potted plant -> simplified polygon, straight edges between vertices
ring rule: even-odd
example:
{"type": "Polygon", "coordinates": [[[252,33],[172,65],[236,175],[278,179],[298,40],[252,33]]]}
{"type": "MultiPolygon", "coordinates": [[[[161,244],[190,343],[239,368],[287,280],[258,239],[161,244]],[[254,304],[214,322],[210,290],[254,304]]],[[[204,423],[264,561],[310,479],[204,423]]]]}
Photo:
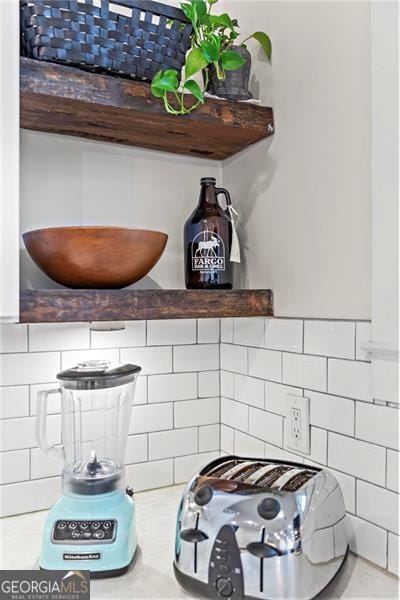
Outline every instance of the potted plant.
{"type": "Polygon", "coordinates": [[[175,69],[160,70],[153,79],[151,86],[153,95],[162,99],[167,112],[176,115],[183,115],[191,112],[204,102],[205,91],[232,100],[241,100],[251,98],[248,85],[251,63],[251,58],[245,44],[249,39],[253,38],[258,41],[267,57],[271,59],[271,40],[265,32],[257,31],[240,42],[236,39],[240,36],[238,22],[226,13],[218,15],[212,14],[213,7],[219,0],[190,0],[181,4],[181,8],[193,26],[191,47],[186,57],[182,80],[178,80],[178,73],[175,69]],[[198,82],[198,76],[201,72],[203,76],[202,83],[198,82]]]}

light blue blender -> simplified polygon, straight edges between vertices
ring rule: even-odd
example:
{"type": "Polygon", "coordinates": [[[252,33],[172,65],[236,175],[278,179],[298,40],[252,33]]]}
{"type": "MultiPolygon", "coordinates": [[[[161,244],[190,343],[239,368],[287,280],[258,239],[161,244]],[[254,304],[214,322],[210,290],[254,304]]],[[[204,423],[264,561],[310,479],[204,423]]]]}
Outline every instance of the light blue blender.
{"type": "Polygon", "coordinates": [[[62,495],[49,512],[44,531],[40,561],[40,568],[54,570],[90,570],[92,577],[107,577],[120,575],[127,571],[132,563],[137,544],[135,521],[135,508],[131,488],[125,488],[124,458],[137,376],[142,368],[129,364],[113,366],[104,361],[88,361],[57,374],[61,388],[39,392],[36,429],[38,445],[45,453],[64,460],[62,476],[62,495]],[[62,447],[55,447],[47,442],[46,433],[47,401],[49,394],[61,393],[62,433],[62,447]]]}

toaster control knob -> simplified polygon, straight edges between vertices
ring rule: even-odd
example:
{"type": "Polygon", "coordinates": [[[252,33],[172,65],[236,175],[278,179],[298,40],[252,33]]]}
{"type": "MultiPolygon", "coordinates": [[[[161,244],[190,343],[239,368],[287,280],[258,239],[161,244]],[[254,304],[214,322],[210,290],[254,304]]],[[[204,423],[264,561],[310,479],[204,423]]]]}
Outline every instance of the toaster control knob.
{"type": "Polygon", "coordinates": [[[215,583],[215,587],[218,594],[219,595],[225,598],[227,598],[231,596],[233,592],[233,588],[232,584],[227,578],[223,577],[219,577],[216,581],[215,583]]]}
{"type": "Polygon", "coordinates": [[[211,486],[207,485],[204,485],[199,488],[195,494],[194,499],[197,505],[202,506],[203,506],[209,503],[212,498],[213,494],[213,490],[211,486]]]}
{"type": "Polygon", "coordinates": [[[181,539],[188,542],[197,543],[204,541],[208,539],[208,536],[202,531],[198,529],[186,529],[182,531],[180,535],[181,539]]]}
{"type": "Polygon", "coordinates": [[[280,510],[280,503],[274,498],[264,498],[257,508],[258,512],[261,517],[267,520],[271,520],[275,518],[279,514],[280,510]]]}

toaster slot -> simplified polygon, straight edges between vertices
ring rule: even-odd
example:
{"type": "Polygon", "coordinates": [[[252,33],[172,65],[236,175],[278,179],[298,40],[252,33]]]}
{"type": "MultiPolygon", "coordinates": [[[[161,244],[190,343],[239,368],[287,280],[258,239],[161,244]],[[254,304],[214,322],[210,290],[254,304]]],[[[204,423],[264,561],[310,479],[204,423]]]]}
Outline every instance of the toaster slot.
{"type": "Polygon", "coordinates": [[[246,483],[251,484],[253,484],[271,470],[276,468],[276,464],[271,464],[265,465],[265,463],[261,465],[251,474],[250,474],[246,480],[246,483]]]}
{"type": "Polygon", "coordinates": [[[254,465],[254,461],[246,461],[238,464],[234,466],[234,467],[224,474],[224,479],[235,481],[241,481],[241,475],[245,475],[249,469],[254,465]]]}
{"type": "Polygon", "coordinates": [[[228,472],[233,466],[237,465],[239,461],[235,460],[230,460],[214,468],[207,472],[203,472],[203,475],[209,477],[221,478],[224,474],[228,472]]]}
{"type": "Polygon", "coordinates": [[[294,468],[290,466],[280,465],[269,471],[266,475],[255,481],[255,485],[262,487],[271,487],[282,475],[288,471],[294,468]]]}
{"type": "Polygon", "coordinates": [[[315,472],[305,470],[296,474],[285,483],[283,487],[281,487],[281,491],[292,492],[297,491],[301,487],[315,475],[315,472]]]}
{"type": "Polygon", "coordinates": [[[305,469],[303,468],[296,468],[291,470],[290,470],[285,473],[277,480],[275,482],[273,485],[274,488],[282,490],[287,482],[293,478],[298,474],[304,473],[305,469]]]}
{"type": "Polygon", "coordinates": [[[258,472],[259,471],[261,466],[264,466],[260,463],[257,463],[250,465],[241,470],[239,474],[236,475],[234,479],[238,482],[240,481],[242,482],[251,483],[251,476],[258,472]]]}

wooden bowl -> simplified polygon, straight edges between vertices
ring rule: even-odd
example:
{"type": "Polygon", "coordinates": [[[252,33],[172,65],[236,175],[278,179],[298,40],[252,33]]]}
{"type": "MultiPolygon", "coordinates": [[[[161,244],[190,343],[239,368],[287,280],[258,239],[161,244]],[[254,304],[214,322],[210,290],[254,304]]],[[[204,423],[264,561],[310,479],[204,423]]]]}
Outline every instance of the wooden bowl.
{"type": "Polygon", "coordinates": [[[56,227],[30,231],[23,234],[23,239],[29,254],[42,271],[52,279],[60,284],[70,288],[119,289],[135,283],[142,278],[153,268],[160,258],[165,248],[168,236],[162,232],[114,227],[56,227]]]}

